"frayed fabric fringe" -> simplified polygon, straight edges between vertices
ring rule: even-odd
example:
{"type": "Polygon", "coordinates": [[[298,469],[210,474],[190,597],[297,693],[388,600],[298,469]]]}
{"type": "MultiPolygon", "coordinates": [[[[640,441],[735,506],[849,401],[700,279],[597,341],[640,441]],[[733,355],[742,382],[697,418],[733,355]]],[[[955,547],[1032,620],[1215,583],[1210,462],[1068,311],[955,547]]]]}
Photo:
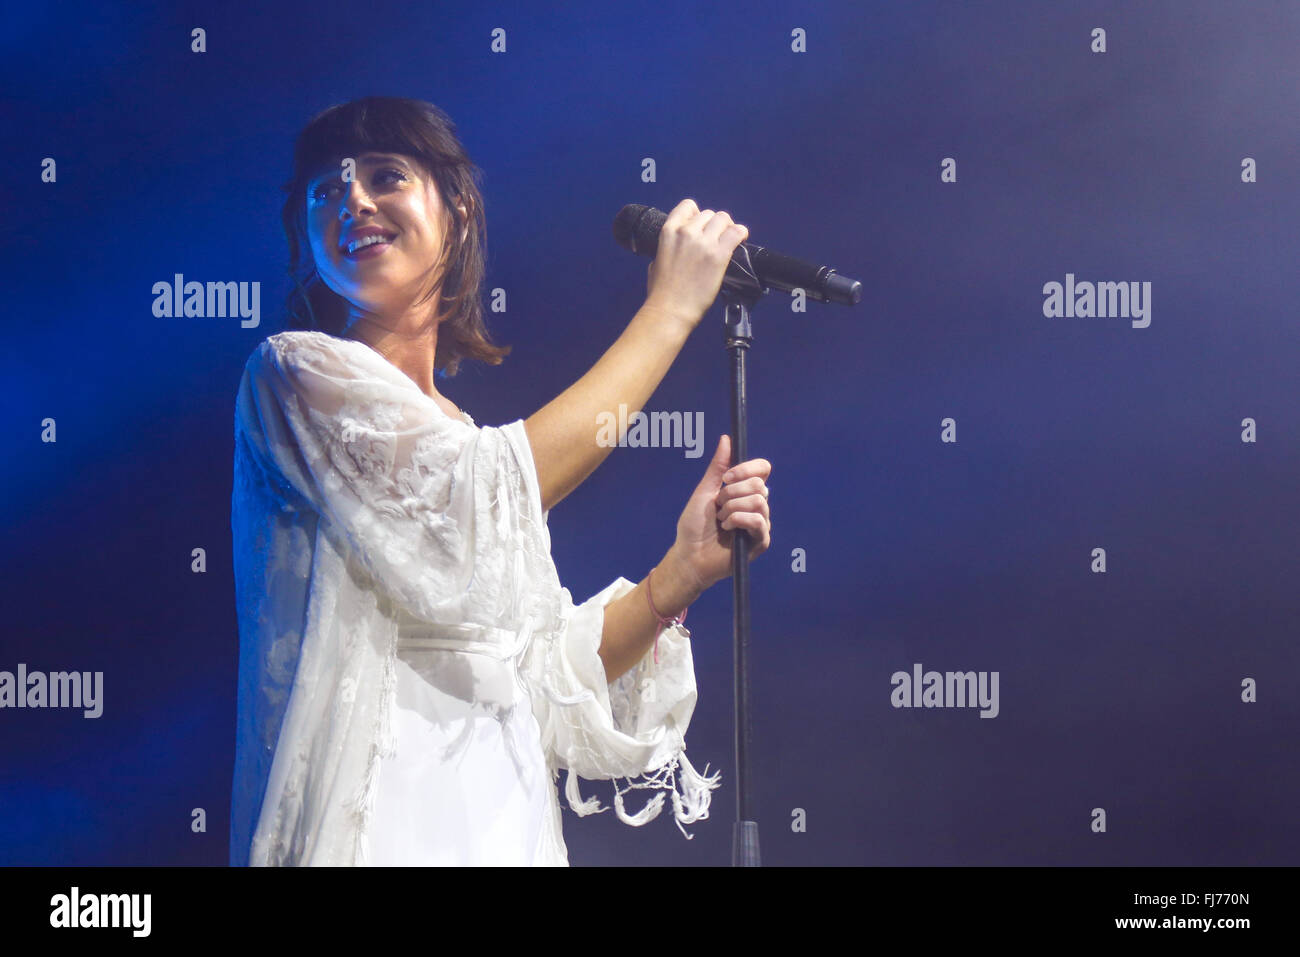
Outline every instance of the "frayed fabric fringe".
{"type": "MultiPolygon", "coordinates": [[[[615,811],[620,820],[632,826],[641,826],[655,819],[662,809],[666,794],[671,793],[675,820],[679,829],[687,839],[694,839],[682,826],[708,818],[712,790],[720,787],[720,770],[707,776],[708,764],[703,775],[696,771],[683,750],[664,766],[638,780],[628,779],[628,788],[619,788],[615,782],[615,811]],[[654,788],[660,791],[638,812],[630,815],[625,808],[624,795],[632,789],[654,788]]],[[[570,807],[581,817],[606,811],[595,795],[583,800],[581,795],[576,774],[570,769],[567,773],[565,792],[570,807]]]]}

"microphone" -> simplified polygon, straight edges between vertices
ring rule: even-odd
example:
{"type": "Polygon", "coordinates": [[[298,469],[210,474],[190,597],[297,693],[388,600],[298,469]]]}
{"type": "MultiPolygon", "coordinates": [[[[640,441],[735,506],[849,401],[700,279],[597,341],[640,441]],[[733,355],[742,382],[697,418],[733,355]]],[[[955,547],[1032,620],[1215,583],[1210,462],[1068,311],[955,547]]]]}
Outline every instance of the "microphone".
{"type": "MultiPolygon", "coordinates": [[[[787,292],[802,288],[809,299],[828,303],[855,304],[861,300],[861,282],[839,275],[832,267],[815,265],[770,250],[750,242],[742,242],[737,247],[727,268],[727,277],[738,282],[746,281],[752,276],[765,291],[776,289],[787,292]]],[[[659,209],[637,204],[628,204],[618,213],[613,224],[614,237],[620,246],[634,253],[652,258],[657,254],[659,235],[668,215],[659,209]]]]}

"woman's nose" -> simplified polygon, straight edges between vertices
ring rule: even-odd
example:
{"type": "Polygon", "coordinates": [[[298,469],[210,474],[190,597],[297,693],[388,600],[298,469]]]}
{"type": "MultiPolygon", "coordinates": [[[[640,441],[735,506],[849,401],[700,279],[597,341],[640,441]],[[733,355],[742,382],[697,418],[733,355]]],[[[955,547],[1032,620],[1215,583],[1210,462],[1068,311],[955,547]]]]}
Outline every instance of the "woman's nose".
{"type": "Polygon", "coordinates": [[[347,188],[340,206],[340,219],[347,215],[354,219],[358,217],[361,210],[374,211],[373,202],[364,189],[359,179],[355,179],[347,184],[347,188]]]}

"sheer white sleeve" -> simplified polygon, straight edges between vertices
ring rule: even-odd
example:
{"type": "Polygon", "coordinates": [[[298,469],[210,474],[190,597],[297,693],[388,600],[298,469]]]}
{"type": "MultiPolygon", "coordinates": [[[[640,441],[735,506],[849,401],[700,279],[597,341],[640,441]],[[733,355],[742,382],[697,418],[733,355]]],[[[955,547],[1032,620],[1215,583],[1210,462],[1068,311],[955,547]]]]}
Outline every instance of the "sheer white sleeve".
{"type": "MultiPolygon", "coordinates": [[[[659,632],[659,661],[655,662],[653,645],[636,665],[610,684],[599,656],[606,606],[634,589],[636,585],[622,576],[585,602],[576,606],[568,589],[554,583],[559,599],[553,603],[553,625],[528,646],[520,667],[532,701],[548,763],[557,775],[560,768],[568,769],[565,794],[570,807],[581,816],[606,811],[595,796],[583,800],[576,777],[615,781],[615,811],[622,822],[638,827],[658,817],[667,794],[671,795],[678,829],[690,840],[683,825],[707,818],[712,790],[719,787],[720,772],[700,774],[685,755],[685,736],[698,698],[689,631],[681,624],[659,632]],[[638,812],[628,813],[623,797],[635,788],[659,791],[638,812]],[[625,788],[616,782],[626,778],[625,788]]],[[[536,466],[525,434],[520,429],[518,452],[531,493],[524,500],[540,503],[536,466]]],[[[545,527],[547,511],[533,517],[542,524],[549,555],[549,531],[545,527]]]]}
{"type": "Polygon", "coordinates": [[[689,632],[681,625],[664,629],[659,635],[659,659],[656,663],[652,647],[631,670],[609,684],[598,651],[602,638],[605,606],[637,587],[622,576],[587,601],[575,606],[567,588],[562,590],[562,629],[543,645],[536,647],[528,661],[534,701],[544,745],[551,767],[568,769],[565,793],[570,807],[581,816],[606,810],[595,796],[583,800],[576,776],[597,780],[627,779],[626,787],[615,784],[615,811],[620,820],[637,827],[657,817],[668,794],[672,797],[674,816],[681,832],[690,839],[683,825],[707,818],[712,789],[719,787],[720,771],[710,776],[697,772],[685,754],[685,737],[696,702],[697,692],[689,632]],[[623,799],[633,789],[659,790],[638,812],[629,813],[623,799]]]}
{"type": "Polygon", "coordinates": [[[522,523],[540,511],[540,504],[522,500],[530,493],[514,448],[502,429],[476,427],[446,414],[397,368],[378,357],[360,356],[365,344],[307,332],[272,336],[250,357],[245,384],[245,413],[258,416],[261,428],[249,430],[267,444],[261,451],[295,494],[328,521],[322,524],[328,534],[346,536],[339,549],[354,554],[382,594],[413,616],[430,622],[495,624],[516,619],[520,609],[495,607],[487,602],[519,593],[523,568],[509,557],[518,550],[522,523]],[[364,362],[364,374],[357,375],[358,360],[377,359],[364,362]]]}

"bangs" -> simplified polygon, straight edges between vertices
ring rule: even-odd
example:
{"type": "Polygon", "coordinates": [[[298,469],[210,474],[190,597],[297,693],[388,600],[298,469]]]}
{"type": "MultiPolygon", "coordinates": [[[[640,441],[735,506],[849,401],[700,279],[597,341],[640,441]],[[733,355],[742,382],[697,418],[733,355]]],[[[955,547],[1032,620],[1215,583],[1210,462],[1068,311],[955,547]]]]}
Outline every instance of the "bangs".
{"type": "Polygon", "coordinates": [[[337,171],[345,158],[355,158],[367,152],[395,153],[412,157],[427,168],[432,165],[419,132],[424,119],[399,106],[385,104],[392,101],[359,100],[331,108],[321,114],[301,132],[295,146],[294,169],[294,184],[301,189],[308,182],[326,172],[337,171]]]}

